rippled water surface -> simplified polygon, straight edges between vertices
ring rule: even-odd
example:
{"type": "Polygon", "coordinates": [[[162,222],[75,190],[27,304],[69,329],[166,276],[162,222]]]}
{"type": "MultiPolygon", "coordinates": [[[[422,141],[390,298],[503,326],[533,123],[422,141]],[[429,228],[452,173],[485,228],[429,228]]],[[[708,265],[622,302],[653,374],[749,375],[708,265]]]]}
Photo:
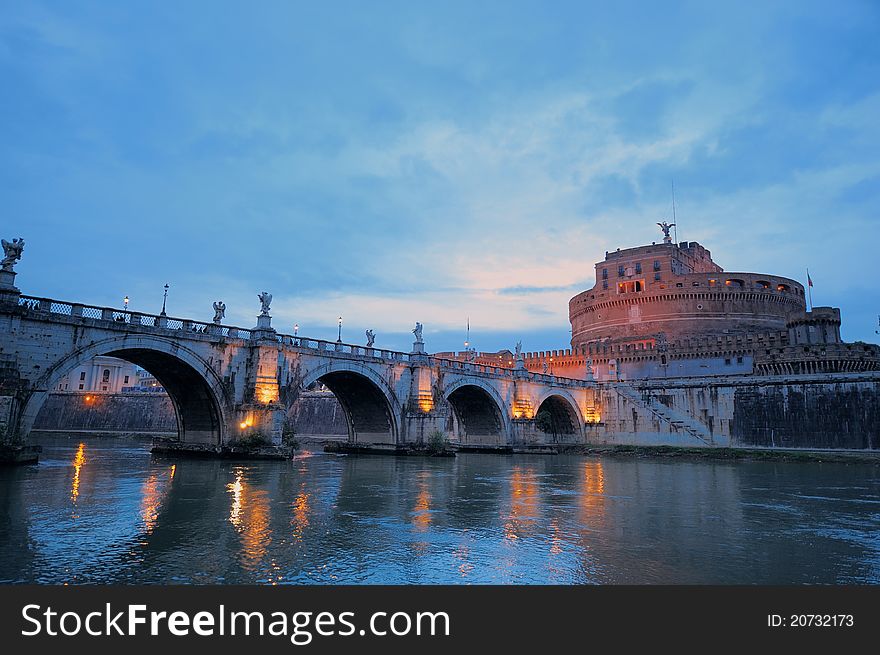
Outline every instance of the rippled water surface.
{"type": "Polygon", "coordinates": [[[40,465],[0,469],[0,581],[58,583],[701,583],[880,583],[880,468],[867,464],[720,462],[545,456],[462,455],[447,459],[302,454],[291,462],[223,462],[151,457],[146,443],[130,440],[45,440],[40,465]]]}

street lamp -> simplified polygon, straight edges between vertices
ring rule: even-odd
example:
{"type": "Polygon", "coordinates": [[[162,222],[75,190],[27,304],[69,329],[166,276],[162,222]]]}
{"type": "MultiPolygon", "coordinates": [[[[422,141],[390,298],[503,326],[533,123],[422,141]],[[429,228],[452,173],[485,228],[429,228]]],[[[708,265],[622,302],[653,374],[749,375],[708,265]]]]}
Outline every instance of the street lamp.
{"type": "Polygon", "coordinates": [[[126,295],[123,300],[124,304],[124,308],[127,312],[129,301],[129,297],[126,295]]]}
{"type": "Polygon", "coordinates": [[[341,342],[341,334],[342,320],[342,316],[338,316],[338,342],[342,343],[341,342]]]}
{"type": "Polygon", "coordinates": [[[162,316],[166,316],[166,307],[167,295],[169,287],[169,284],[166,283],[164,286],[164,290],[162,310],[160,315],[162,316]]]}

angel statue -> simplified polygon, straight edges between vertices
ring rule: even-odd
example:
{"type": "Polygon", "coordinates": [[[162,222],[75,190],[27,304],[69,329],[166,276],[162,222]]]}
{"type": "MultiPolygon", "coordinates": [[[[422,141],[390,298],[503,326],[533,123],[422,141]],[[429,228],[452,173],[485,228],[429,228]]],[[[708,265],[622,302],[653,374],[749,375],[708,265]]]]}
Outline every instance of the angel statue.
{"type": "Polygon", "coordinates": [[[214,323],[219,325],[225,316],[226,305],[221,299],[213,303],[213,307],[215,314],[213,320],[214,323]]]}
{"type": "Polygon", "coordinates": [[[542,373],[546,375],[547,373],[548,375],[549,368],[548,363],[546,360],[542,362],[542,373]]]}
{"type": "Polygon", "coordinates": [[[367,328],[366,333],[367,341],[366,348],[372,348],[375,340],[375,334],[373,330],[367,328]]]}
{"type": "Polygon", "coordinates": [[[675,223],[668,223],[665,221],[661,222],[656,223],[661,229],[664,235],[664,243],[671,243],[670,229],[676,225],[675,223]]]}
{"type": "Polygon", "coordinates": [[[415,343],[424,343],[423,341],[422,334],[423,326],[420,322],[416,322],[415,327],[412,331],[415,336],[415,343]]]}
{"type": "Polygon", "coordinates": [[[0,264],[2,264],[2,270],[8,272],[12,272],[15,264],[21,257],[25,242],[22,237],[17,239],[13,238],[12,242],[9,242],[4,239],[1,240],[4,253],[5,256],[0,264]]]}
{"type": "Polygon", "coordinates": [[[515,348],[515,359],[518,360],[522,358],[522,343],[521,341],[517,341],[515,348]]]}
{"type": "Polygon", "coordinates": [[[269,316],[270,304],[272,300],[272,295],[264,291],[260,294],[258,294],[258,298],[261,303],[261,316],[269,316]]]}

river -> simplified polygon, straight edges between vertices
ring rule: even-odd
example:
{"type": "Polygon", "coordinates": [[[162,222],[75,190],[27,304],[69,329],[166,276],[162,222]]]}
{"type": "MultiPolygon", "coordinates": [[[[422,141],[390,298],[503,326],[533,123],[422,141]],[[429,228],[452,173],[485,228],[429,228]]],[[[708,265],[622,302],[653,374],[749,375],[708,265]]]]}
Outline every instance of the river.
{"type": "Polygon", "coordinates": [[[62,583],[577,584],[763,584],[880,582],[880,467],[867,463],[717,461],[646,458],[466,454],[453,458],[357,456],[304,452],[291,461],[240,462],[152,457],[147,442],[130,439],[57,439],[41,441],[44,449],[39,465],[0,468],[0,578],[1,582],[62,583]]]}

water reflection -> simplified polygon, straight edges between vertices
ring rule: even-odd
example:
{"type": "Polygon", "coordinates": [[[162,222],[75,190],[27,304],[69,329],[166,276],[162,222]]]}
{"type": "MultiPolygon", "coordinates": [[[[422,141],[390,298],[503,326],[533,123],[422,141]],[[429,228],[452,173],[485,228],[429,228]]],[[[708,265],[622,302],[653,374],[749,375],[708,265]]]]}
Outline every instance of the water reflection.
{"type": "Polygon", "coordinates": [[[76,505],[79,493],[81,468],[86,464],[85,451],[85,443],[81,442],[78,447],[72,463],[74,470],[71,486],[70,500],[76,505]]]}
{"type": "Polygon", "coordinates": [[[234,481],[228,484],[227,488],[232,498],[229,513],[229,522],[234,525],[239,534],[241,545],[239,556],[245,571],[256,571],[264,559],[272,539],[272,531],[270,525],[269,498],[267,490],[258,488],[248,482],[246,467],[238,466],[233,471],[234,481]]]}
{"type": "Polygon", "coordinates": [[[421,471],[416,475],[417,485],[417,490],[414,510],[413,511],[413,524],[416,530],[422,532],[428,529],[431,523],[431,496],[429,490],[430,471],[421,471]]]}
{"type": "Polygon", "coordinates": [[[466,455],[453,459],[301,456],[292,462],[239,463],[151,458],[143,442],[103,440],[45,441],[43,461],[36,467],[0,470],[0,581],[37,582],[344,583],[801,583],[880,582],[880,478],[875,467],[863,465],[688,462],[663,460],[466,455]]]}
{"type": "Polygon", "coordinates": [[[509,508],[503,518],[504,522],[503,529],[505,540],[515,540],[527,536],[534,531],[540,510],[539,486],[533,469],[514,466],[510,474],[509,485],[509,508]]]}

